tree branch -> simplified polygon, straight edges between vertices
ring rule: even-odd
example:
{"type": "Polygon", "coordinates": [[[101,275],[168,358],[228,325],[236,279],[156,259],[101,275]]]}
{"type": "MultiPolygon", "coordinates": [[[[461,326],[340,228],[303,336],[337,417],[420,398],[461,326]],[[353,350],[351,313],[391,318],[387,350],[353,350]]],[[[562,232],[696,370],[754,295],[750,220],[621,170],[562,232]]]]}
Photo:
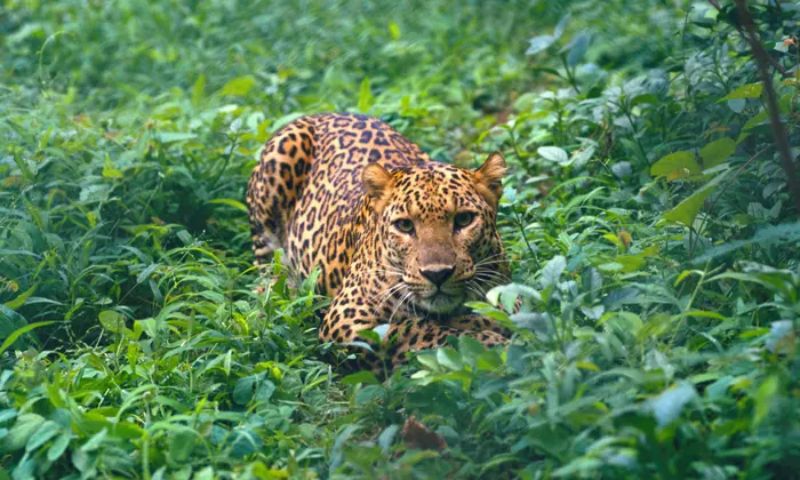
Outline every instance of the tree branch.
{"type": "Polygon", "coordinates": [[[787,177],[787,186],[798,214],[800,214],[800,179],[797,168],[791,153],[791,149],[786,129],[781,119],[777,98],[773,83],[773,78],[769,71],[770,57],[763,47],[757,34],[753,19],[748,9],[746,0],[735,0],[738,15],[742,26],[740,32],[749,45],[753,53],[764,88],[769,116],[776,147],[781,161],[781,165],[787,177]]]}
{"type": "MultiPolygon", "coordinates": [[[[787,78],[792,75],[773,57],[769,55],[766,56],[771,66],[781,73],[782,77],[787,78]]],[[[722,8],[717,0],[707,0],[717,11],[722,12],[722,8]]],[[[733,26],[744,38],[745,34],[739,25],[733,24],[733,26]]],[[[781,5],[778,2],[777,5],[781,5]]]]}

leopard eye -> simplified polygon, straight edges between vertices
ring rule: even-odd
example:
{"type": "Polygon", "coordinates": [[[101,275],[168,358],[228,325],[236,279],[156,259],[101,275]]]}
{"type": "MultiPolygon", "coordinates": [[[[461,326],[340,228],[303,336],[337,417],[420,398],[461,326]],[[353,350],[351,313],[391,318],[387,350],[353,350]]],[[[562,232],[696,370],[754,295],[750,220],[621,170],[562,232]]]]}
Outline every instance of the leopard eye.
{"type": "Polygon", "coordinates": [[[460,212],[455,215],[454,222],[454,226],[456,230],[459,230],[467,227],[474,221],[475,217],[475,212],[464,212],[460,212]]]}
{"type": "Polygon", "coordinates": [[[414,226],[413,222],[409,219],[400,219],[393,222],[394,227],[398,230],[403,233],[410,234],[414,232],[414,226]]]}

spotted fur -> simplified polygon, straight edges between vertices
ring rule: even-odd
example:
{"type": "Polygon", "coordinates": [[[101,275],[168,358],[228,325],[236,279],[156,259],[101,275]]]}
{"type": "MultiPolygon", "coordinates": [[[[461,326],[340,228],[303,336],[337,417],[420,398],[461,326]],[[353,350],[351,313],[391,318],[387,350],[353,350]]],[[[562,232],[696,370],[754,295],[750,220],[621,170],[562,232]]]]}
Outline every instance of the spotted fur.
{"type": "Polygon", "coordinates": [[[505,164],[500,154],[492,154],[480,169],[470,170],[431,161],[419,148],[382,121],[361,115],[326,114],[302,117],[280,130],[265,146],[250,179],[247,196],[255,256],[259,263],[268,259],[276,248],[284,248],[293,270],[306,277],[316,268],[320,268],[319,291],[334,298],[319,328],[320,340],[347,344],[359,340],[358,331],[389,323],[388,336],[394,340],[384,357],[393,365],[404,360],[406,351],[442,346],[447,336],[469,335],[489,346],[506,342],[505,331],[488,319],[464,310],[463,302],[481,298],[487,290],[508,277],[508,265],[496,227],[496,214],[505,164]]]}

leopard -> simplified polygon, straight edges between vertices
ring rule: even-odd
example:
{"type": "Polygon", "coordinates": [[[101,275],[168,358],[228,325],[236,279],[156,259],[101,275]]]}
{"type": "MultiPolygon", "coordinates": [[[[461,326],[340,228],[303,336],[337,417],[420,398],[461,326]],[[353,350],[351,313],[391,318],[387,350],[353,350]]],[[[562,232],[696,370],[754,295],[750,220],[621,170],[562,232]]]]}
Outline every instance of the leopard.
{"type": "Polygon", "coordinates": [[[255,263],[261,266],[271,261],[277,249],[282,249],[286,265],[301,278],[308,278],[317,269],[317,292],[332,299],[317,330],[320,342],[344,346],[362,345],[363,353],[356,356],[374,369],[393,368],[407,361],[408,352],[432,349],[445,345],[450,337],[470,336],[488,347],[508,344],[510,332],[496,322],[465,307],[464,303],[484,299],[488,290],[509,280],[509,264],[497,226],[497,216],[507,164],[499,152],[490,153],[479,168],[465,168],[432,160],[429,155],[381,119],[352,113],[326,113],[299,117],[278,130],[263,147],[248,184],[246,194],[255,263]],[[363,333],[366,329],[381,333],[380,341],[363,333]]]}

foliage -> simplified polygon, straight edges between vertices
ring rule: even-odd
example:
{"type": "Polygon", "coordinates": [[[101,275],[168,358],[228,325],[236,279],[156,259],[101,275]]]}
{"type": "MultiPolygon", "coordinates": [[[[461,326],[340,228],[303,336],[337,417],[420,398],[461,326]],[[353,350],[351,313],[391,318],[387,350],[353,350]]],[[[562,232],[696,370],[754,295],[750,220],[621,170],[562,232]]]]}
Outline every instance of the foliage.
{"type": "MultiPolygon", "coordinates": [[[[663,478],[794,477],[800,466],[800,360],[796,338],[800,316],[800,231],[772,140],[758,76],[731,2],[643,1],[498,2],[377,2],[77,1],[6,0],[0,20],[0,442],[0,475],[17,479],[108,476],[142,478],[492,478],[521,477],[663,478]],[[489,151],[502,150],[512,165],[499,220],[514,267],[514,284],[496,289],[472,307],[513,327],[516,338],[509,348],[487,351],[471,339],[454,339],[450,347],[418,354],[409,366],[381,382],[364,372],[345,375],[337,371],[328,346],[316,344],[316,314],[327,302],[313,293],[310,280],[294,288],[278,258],[265,278],[252,269],[243,190],[261,144],[280,126],[303,113],[354,109],[385,118],[439,160],[474,166],[489,151]],[[444,452],[414,449],[402,439],[402,424],[413,415],[449,445],[444,452]]],[[[798,22],[800,7],[791,2],[750,1],[762,39],[773,57],[779,101],[793,147],[800,147],[798,22]]]]}

